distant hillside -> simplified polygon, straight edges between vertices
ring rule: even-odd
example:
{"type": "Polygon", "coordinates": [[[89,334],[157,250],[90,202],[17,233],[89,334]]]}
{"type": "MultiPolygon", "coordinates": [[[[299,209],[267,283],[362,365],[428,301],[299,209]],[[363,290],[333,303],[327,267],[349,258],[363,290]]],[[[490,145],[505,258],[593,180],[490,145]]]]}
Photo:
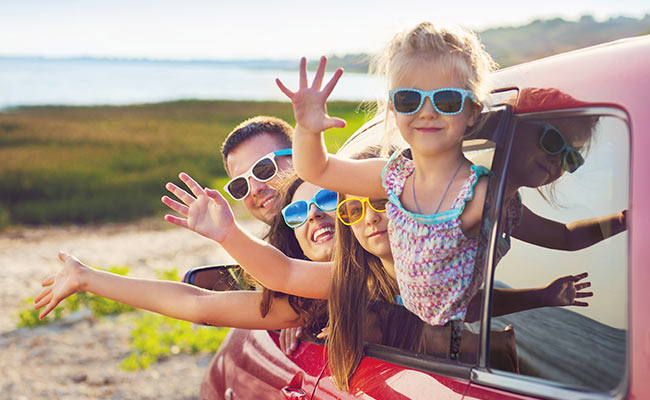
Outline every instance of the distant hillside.
{"type": "MultiPolygon", "coordinates": [[[[478,33],[487,50],[501,67],[505,67],[548,56],[593,45],[607,42],[627,37],[650,34],[650,14],[641,19],[625,17],[618,17],[599,22],[589,15],[585,15],[579,21],[567,21],[560,18],[548,20],[536,20],[526,25],[511,27],[500,27],[488,29],[478,33]]],[[[327,68],[333,70],[339,67],[343,67],[350,72],[366,72],[368,68],[368,54],[350,54],[342,57],[330,55],[327,68]]],[[[309,67],[315,69],[319,61],[310,62],[309,67]]]]}
{"type": "Polygon", "coordinates": [[[504,67],[568,51],[627,37],[636,36],[650,33],[650,15],[646,15],[643,19],[637,19],[625,17],[611,18],[602,22],[595,21],[592,16],[586,15],[578,21],[566,21],[560,18],[549,20],[536,20],[527,25],[515,27],[498,27],[479,32],[480,37],[488,51],[499,64],[504,67]]]}

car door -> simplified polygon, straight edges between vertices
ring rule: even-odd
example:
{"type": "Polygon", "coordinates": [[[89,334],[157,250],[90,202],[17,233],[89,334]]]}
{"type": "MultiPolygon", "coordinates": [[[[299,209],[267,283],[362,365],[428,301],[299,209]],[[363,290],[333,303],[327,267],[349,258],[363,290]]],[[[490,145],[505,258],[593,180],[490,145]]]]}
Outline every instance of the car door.
{"type": "Polygon", "coordinates": [[[432,357],[428,358],[421,354],[400,351],[394,348],[377,345],[366,345],[366,355],[350,383],[350,390],[346,392],[339,390],[334,383],[328,369],[325,370],[313,398],[315,400],[352,399],[400,400],[415,399],[439,399],[452,400],[461,399],[468,385],[470,368],[444,363],[432,357]]]}
{"type": "Polygon", "coordinates": [[[295,400],[310,399],[318,380],[326,365],[326,360],[323,346],[305,339],[291,356],[286,356],[279,348],[279,333],[275,331],[231,329],[226,339],[208,367],[201,388],[201,398],[210,399],[290,399],[295,400]]]}
{"type": "MultiPolygon", "coordinates": [[[[559,153],[564,160],[576,147],[583,161],[573,173],[565,172],[554,180],[543,185],[532,184],[519,191],[523,205],[545,219],[570,223],[577,220],[598,219],[600,227],[595,232],[606,238],[590,246],[572,251],[554,250],[513,239],[510,250],[499,262],[495,257],[487,261],[491,270],[487,278],[482,323],[474,325],[487,347],[492,339],[484,331],[512,324],[515,330],[520,374],[505,372],[492,365],[484,351],[471,376],[471,383],[465,395],[466,399],[509,398],[605,399],[646,396],[648,381],[635,381],[636,391],[631,385],[630,358],[641,355],[631,348],[630,332],[634,330],[630,314],[633,299],[631,288],[640,283],[631,281],[630,239],[634,234],[634,229],[616,233],[603,216],[614,215],[622,222],[644,203],[631,203],[632,171],[631,150],[634,124],[632,111],[643,101],[641,96],[630,95],[630,91],[643,91],[636,79],[628,79],[635,69],[643,75],[646,68],[612,62],[613,59],[635,57],[639,49],[630,49],[629,44],[620,43],[561,56],[509,69],[501,74],[500,83],[508,87],[518,86],[513,127],[499,152],[490,209],[487,218],[494,233],[491,242],[492,254],[496,254],[500,235],[499,225],[503,191],[510,179],[526,175],[534,181],[534,174],[549,174],[536,160],[543,160],[530,149],[542,147],[545,131],[550,126],[562,133],[568,145],[559,153]],[[489,317],[495,287],[517,288],[535,286],[546,288],[557,278],[588,272],[589,276],[578,283],[589,281],[592,296],[576,298],[579,306],[537,308],[498,317],[489,317]],[[581,135],[578,146],[572,140],[581,135]]],[[[646,324],[647,310],[645,316],[635,320],[637,324],[646,324]]],[[[636,189],[647,193],[647,181],[636,189]]],[[[647,51],[650,41],[637,44],[647,51]]],[[[637,374],[647,374],[647,366],[637,374]]],[[[648,81],[641,85],[648,89],[648,81]]]]}

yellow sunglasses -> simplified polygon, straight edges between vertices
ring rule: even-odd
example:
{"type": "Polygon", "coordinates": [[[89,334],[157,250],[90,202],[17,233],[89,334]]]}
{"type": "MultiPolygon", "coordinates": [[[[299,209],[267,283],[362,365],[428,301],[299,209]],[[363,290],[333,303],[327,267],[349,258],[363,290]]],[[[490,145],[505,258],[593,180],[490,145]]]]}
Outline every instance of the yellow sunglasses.
{"type": "Polygon", "coordinates": [[[365,215],[365,204],[367,203],[370,208],[377,212],[386,212],[386,207],[387,199],[371,199],[367,197],[362,199],[360,198],[351,197],[346,199],[339,204],[337,208],[337,215],[343,224],[348,225],[352,225],[362,220],[365,215]]]}

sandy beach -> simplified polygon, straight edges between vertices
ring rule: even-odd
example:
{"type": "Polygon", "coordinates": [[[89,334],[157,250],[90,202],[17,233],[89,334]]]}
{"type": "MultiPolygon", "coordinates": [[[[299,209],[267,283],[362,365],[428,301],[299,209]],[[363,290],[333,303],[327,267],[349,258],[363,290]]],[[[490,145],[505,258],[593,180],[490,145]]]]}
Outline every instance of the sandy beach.
{"type": "MultiPolygon", "coordinates": [[[[155,270],[177,268],[180,275],[191,267],[221,263],[230,260],[226,253],[215,243],[189,231],[173,227],[157,218],[136,223],[81,227],[13,228],[0,233],[0,282],[2,289],[0,296],[0,351],[0,397],[11,399],[198,399],[199,386],[204,370],[213,355],[207,354],[173,356],[142,371],[126,372],[117,368],[118,364],[129,352],[128,340],[134,314],[124,314],[118,317],[99,320],[82,312],[48,326],[31,329],[16,327],[18,311],[25,308],[23,300],[38,293],[42,279],[58,270],[60,263],[57,258],[57,251],[65,250],[79,257],[83,262],[98,267],[129,266],[131,276],[155,278],[155,270]]],[[[248,220],[244,222],[247,230],[256,233],[263,231],[260,223],[248,220]]]]}

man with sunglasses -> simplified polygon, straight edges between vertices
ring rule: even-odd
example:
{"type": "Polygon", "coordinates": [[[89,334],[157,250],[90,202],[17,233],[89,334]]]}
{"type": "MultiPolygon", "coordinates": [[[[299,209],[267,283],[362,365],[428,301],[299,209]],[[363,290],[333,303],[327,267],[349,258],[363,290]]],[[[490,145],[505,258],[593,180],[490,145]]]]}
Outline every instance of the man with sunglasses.
{"type": "Polygon", "coordinates": [[[279,211],[276,191],[273,187],[276,182],[279,172],[292,167],[291,158],[291,153],[293,129],[288,123],[281,119],[267,116],[256,116],[241,123],[230,132],[223,144],[221,149],[226,171],[231,179],[224,189],[236,200],[242,200],[245,206],[255,218],[268,225],[279,211]]]}

